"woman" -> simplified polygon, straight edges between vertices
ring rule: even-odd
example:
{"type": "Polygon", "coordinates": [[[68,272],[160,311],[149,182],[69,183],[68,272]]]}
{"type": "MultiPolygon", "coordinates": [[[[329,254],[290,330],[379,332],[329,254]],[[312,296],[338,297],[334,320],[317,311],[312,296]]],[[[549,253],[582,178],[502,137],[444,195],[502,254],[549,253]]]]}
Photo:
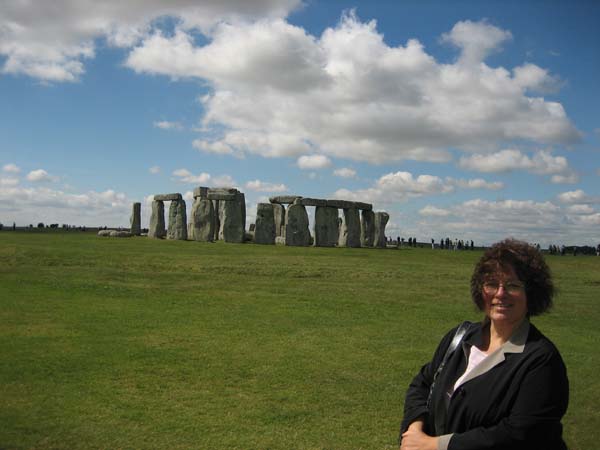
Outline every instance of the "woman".
{"type": "Polygon", "coordinates": [[[430,409],[427,405],[434,374],[456,332],[452,329],[441,341],[430,363],[423,366],[410,385],[406,395],[404,417],[401,426],[401,450],[439,450],[526,449],[563,450],[567,448],[562,438],[561,419],[567,410],[568,400],[568,382],[565,365],[556,347],[528,319],[551,308],[554,291],[549,269],[539,251],[524,242],[509,239],[494,245],[486,251],[476,266],[471,281],[471,298],[485,315],[483,322],[470,325],[460,345],[450,356],[435,382],[431,394],[430,409]]]}

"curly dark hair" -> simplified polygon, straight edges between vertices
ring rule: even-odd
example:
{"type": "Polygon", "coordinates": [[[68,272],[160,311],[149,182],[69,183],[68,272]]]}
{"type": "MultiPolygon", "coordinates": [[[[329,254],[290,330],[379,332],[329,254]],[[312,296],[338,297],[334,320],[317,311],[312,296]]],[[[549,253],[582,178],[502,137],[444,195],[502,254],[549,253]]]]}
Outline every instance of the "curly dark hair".
{"type": "Polygon", "coordinates": [[[552,299],[555,291],[550,270],[539,250],[525,242],[513,239],[506,239],[488,248],[475,267],[471,280],[471,293],[472,299],[479,309],[483,311],[484,305],[482,293],[482,287],[485,280],[499,270],[513,269],[520,281],[524,283],[527,300],[527,317],[541,314],[549,310],[552,306],[552,299]]]}

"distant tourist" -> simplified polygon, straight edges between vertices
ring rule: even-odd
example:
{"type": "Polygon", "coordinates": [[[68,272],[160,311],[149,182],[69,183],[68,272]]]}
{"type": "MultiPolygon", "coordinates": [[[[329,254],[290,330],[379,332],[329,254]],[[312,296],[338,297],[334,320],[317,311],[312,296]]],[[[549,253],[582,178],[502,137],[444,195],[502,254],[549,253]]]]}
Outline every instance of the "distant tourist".
{"type": "Polygon", "coordinates": [[[435,241],[432,237],[431,242],[431,248],[434,249],[435,249],[435,241]]]}
{"type": "Polygon", "coordinates": [[[565,366],[557,347],[530,322],[529,318],[543,313],[551,307],[554,290],[550,273],[541,253],[527,243],[514,240],[506,240],[494,245],[486,251],[476,266],[471,279],[471,293],[473,301],[485,316],[479,324],[466,322],[447,333],[440,343],[431,362],[423,366],[411,383],[405,396],[404,415],[400,431],[401,450],[446,449],[526,449],[567,450],[562,435],[561,420],[568,407],[569,385],[565,366]]]}

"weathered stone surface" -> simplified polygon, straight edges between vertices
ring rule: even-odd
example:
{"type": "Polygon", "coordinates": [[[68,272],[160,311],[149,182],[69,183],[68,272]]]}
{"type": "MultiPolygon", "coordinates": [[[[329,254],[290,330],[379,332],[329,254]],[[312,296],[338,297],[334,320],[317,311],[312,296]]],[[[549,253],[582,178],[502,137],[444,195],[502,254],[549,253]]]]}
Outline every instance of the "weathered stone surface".
{"type": "Polygon", "coordinates": [[[277,196],[271,197],[269,198],[269,202],[275,204],[290,204],[294,203],[296,199],[301,198],[303,198],[301,196],[293,195],[288,195],[286,196],[277,196]]]}
{"type": "Polygon", "coordinates": [[[275,228],[276,236],[285,236],[285,207],[281,204],[273,203],[272,205],[274,216],[275,228]]]}
{"type": "Polygon", "coordinates": [[[132,213],[130,219],[130,231],[132,235],[141,235],[141,203],[135,202],[132,207],[132,213]]]}
{"type": "Polygon", "coordinates": [[[213,204],[214,210],[214,219],[215,221],[214,236],[213,240],[216,241],[220,239],[220,232],[222,220],[222,207],[224,203],[218,200],[211,200],[213,204]]]}
{"type": "Polygon", "coordinates": [[[329,200],[328,198],[327,203],[327,207],[332,207],[340,209],[346,209],[355,208],[355,202],[343,200],[329,200]]]}
{"type": "Polygon", "coordinates": [[[286,211],[285,230],[285,243],[289,246],[308,246],[310,242],[310,237],[308,215],[304,206],[291,204],[286,211]]]}
{"type": "Polygon", "coordinates": [[[385,228],[389,219],[389,214],[385,212],[375,212],[374,215],[375,232],[374,241],[374,246],[380,248],[386,248],[386,243],[385,228]]]}
{"type": "Polygon", "coordinates": [[[236,199],[229,201],[220,201],[220,223],[219,238],[226,242],[237,243],[242,243],[244,239],[245,227],[243,220],[245,211],[239,201],[240,197],[236,195],[236,199]]]}
{"type": "Polygon", "coordinates": [[[372,211],[373,207],[372,204],[361,202],[353,202],[355,203],[355,207],[361,210],[363,210],[372,211]]]}
{"type": "Polygon", "coordinates": [[[323,199],[310,198],[304,197],[300,197],[295,200],[293,204],[297,204],[305,206],[315,206],[315,207],[319,206],[323,207],[327,206],[327,200],[323,199]]]}
{"type": "Polygon", "coordinates": [[[214,240],[215,230],[215,215],[213,202],[206,198],[200,197],[196,197],[192,206],[191,215],[192,233],[189,237],[194,240],[199,241],[209,242],[214,240]]]}
{"type": "Polygon", "coordinates": [[[212,200],[227,201],[236,200],[237,195],[240,194],[238,190],[234,188],[212,188],[207,191],[207,198],[212,200]]]}
{"type": "Polygon", "coordinates": [[[375,233],[374,214],[372,210],[367,210],[363,209],[361,212],[361,228],[360,241],[362,247],[372,247],[374,243],[374,239],[375,233]]]}
{"type": "Polygon", "coordinates": [[[203,187],[199,186],[199,187],[194,188],[193,193],[193,197],[196,198],[207,198],[209,188],[207,187],[203,187]]]}
{"type": "Polygon", "coordinates": [[[181,200],[183,196],[179,193],[172,193],[170,194],[159,194],[154,196],[154,201],[174,201],[181,200]]]}
{"type": "Polygon", "coordinates": [[[171,202],[169,210],[169,223],[167,233],[167,239],[178,240],[187,240],[187,221],[186,204],[184,200],[180,199],[171,202]]]}
{"type": "Polygon", "coordinates": [[[164,212],[164,205],[163,201],[155,200],[152,204],[152,211],[149,224],[148,235],[149,238],[164,238],[166,235],[165,223],[164,212]]]}
{"type": "Polygon", "coordinates": [[[347,208],[343,210],[342,219],[339,236],[338,245],[342,247],[360,247],[360,223],[359,210],[355,208],[347,208]]]}
{"type": "Polygon", "coordinates": [[[275,239],[275,244],[278,245],[284,245],[286,244],[284,236],[277,236],[275,239]]]}
{"type": "Polygon", "coordinates": [[[98,236],[103,237],[109,237],[112,230],[104,229],[106,230],[99,230],[97,234],[98,236]]]}
{"type": "Polygon", "coordinates": [[[332,247],[337,245],[339,238],[338,210],[339,209],[325,206],[317,206],[315,210],[314,231],[314,245],[320,247],[332,247]]]}
{"type": "Polygon", "coordinates": [[[254,231],[254,242],[257,244],[275,244],[275,222],[272,204],[268,203],[259,203],[257,206],[256,219],[254,231]]]}
{"type": "Polygon", "coordinates": [[[236,199],[236,194],[234,193],[214,193],[209,190],[208,195],[207,193],[207,198],[212,200],[227,201],[235,201],[236,199]]]}
{"type": "Polygon", "coordinates": [[[236,199],[236,200],[239,204],[242,212],[242,226],[245,231],[246,225],[246,211],[245,194],[241,192],[238,192],[236,199]]]}
{"type": "Polygon", "coordinates": [[[255,223],[251,223],[250,225],[249,223],[249,227],[248,231],[250,232],[254,232],[255,230],[255,225],[256,227],[255,223]]]}

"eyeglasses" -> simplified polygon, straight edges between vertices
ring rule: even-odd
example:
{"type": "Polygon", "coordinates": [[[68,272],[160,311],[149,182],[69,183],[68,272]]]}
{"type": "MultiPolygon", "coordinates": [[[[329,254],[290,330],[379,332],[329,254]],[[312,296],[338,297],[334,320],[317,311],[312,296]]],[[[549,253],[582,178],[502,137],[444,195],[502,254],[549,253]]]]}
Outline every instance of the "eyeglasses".
{"type": "Polygon", "coordinates": [[[502,283],[495,281],[489,281],[483,283],[483,290],[486,294],[491,295],[495,295],[498,291],[501,285],[504,289],[509,295],[518,295],[524,292],[525,288],[523,284],[516,282],[512,282],[502,283]]]}

